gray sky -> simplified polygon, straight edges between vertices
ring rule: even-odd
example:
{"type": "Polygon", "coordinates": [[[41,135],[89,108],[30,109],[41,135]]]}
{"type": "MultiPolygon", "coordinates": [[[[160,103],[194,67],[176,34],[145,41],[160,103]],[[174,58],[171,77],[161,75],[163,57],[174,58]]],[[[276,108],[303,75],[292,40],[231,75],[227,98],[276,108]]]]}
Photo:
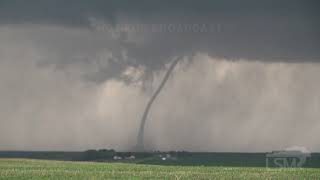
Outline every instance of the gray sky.
{"type": "Polygon", "coordinates": [[[178,56],[184,56],[183,60],[173,74],[151,113],[147,127],[147,141],[149,149],[211,151],[265,151],[285,148],[289,146],[303,146],[320,152],[320,144],[313,139],[318,136],[320,99],[318,93],[320,89],[316,82],[319,76],[320,44],[320,25],[317,1],[230,1],[140,1],[133,3],[129,1],[75,0],[66,1],[58,0],[27,1],[3,0],[0,4],[0,122],[0,149],[67,150],[81,150],[91,148],[112,148],[128,150],[134,145],[141,115],[148,99],[160,81],[170,61],[178,56]]]}

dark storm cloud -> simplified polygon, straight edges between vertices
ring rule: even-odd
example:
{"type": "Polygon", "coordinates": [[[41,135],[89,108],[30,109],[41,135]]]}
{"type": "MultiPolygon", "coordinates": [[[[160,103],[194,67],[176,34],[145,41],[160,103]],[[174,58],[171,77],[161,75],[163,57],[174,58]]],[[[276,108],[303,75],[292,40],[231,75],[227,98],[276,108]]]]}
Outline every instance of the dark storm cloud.
{"type": "Polygon", "coordinates": [[[27,1],[13,0],[3,0],[1,3],[1,20],[11,23],[14,21],[19,21],[23,22],[27,21],[51,23],[78,24],[85,24],[87,23],[86,19],[88,15],[97,15],[111,18],[116,13],[122,12],[138,16],[142,18],[148,16],[163,16],[167,14],[183,14],[184,16],[207,15],[209,14],[214,15],[265,15],[287,14],[306,15],[317,15],[317,1],[304,1],[294,0],[278,1],[274,0],[266,1],[248,1],[218,0],[201,0],[196,2],[192,0],[181,0],[173,1],[167,0],[157,1],[153,0],[149,1],[143,0],[133,2],[129,0],[110,0],[106,1],[102,0],[71,0],[67,1],[59,0],[31,0],[27,1]]]}
{"type": "Polygon", "coordinates": [[[88,1],[82,0],[73,0],[67,1],[57,0],[28,1],[6,0],[0,2],[0,24],[28,23],[39,24],[52,24],[71,27],[87,28],[91,26],[90,17],[97,18],[110,25],[129,24],[140,24],[145,25],[150,24],[181,25],[207,25],[208,31],[204,32],[176,32],[179,31],[157,33],[151,32],[140,32],[144,37],[144,44],[125,43],[126,33],[116,42],[121,44],[127,50],[129,59],[135,59],[135,63],[145,65],[152,69],[163,65],[172,56],[197,52],[205,52],[213,56],[234,59],[244,58],[257,60],[284,61],[319,61],[320,53],[319,49],[320,45],[320,25],[319,20],[320,14],[317,10],[318,5],[317,1],[300,1],[296,0],[278,1],[214,1],[204,0],[195,2],[190,0],[180,1],[119,1],[113,0],[109,1],[97,0],[88,1]],[[120,21],[119,16],[123,17],[120,21]]]}

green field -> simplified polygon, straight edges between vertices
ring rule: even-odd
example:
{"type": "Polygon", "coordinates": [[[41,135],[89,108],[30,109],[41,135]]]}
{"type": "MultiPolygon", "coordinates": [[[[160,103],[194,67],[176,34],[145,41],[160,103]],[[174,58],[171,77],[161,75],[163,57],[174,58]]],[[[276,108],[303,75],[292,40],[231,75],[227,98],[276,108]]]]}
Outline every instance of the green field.
{"type": "Polygon", "coordinates": [[[311,168],[291,169],[268,168],[230,167],[215,167],[193,166],[170,166],[148,165],[143,165],[120,163],[106,163],[84,162],[53,161],[41,160],[11,159],[0,159],[0,179],[216,179],[268,179],[318,179],[320,176],[320,169],[311,168]]]}

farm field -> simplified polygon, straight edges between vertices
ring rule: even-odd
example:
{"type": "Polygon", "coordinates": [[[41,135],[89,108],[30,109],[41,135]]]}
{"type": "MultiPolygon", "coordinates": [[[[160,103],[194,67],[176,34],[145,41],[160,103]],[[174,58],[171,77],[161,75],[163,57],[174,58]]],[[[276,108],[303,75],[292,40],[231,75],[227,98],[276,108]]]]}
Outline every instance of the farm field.
{"type": "Polygon", "coordinates": [[[234,167],[223,167],[211,166],[207,167],[203,166],[176,166],[154,165],[141,165],[130,163],[79,162],[61,161],[36,160],[24,159],[12,159],[4,158],[0,160],[0,179],[316,179],[320,177],[320,169],[312,168],[290,168],[286,169],[274,168],[234,167]]]}

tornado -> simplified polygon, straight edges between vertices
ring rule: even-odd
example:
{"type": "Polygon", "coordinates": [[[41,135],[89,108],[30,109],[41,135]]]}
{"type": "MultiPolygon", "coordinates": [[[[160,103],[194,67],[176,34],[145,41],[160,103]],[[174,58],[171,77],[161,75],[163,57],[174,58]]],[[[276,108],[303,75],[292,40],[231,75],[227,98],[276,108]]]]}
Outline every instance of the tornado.
{"type": "Polygon", "coordinates": [[[146,107],[142,117],[138,135],[137,140],[136,150],[139,151],[144,151],[144,136],[145,126],[149,112],[152,106],[152,105],[162,90],[170,76],[173,70],[174,70],[180,59],[180,57],[177,57],[172,63],[169,68],[163,79],[161,83],[149,101],[146,107]]]}

